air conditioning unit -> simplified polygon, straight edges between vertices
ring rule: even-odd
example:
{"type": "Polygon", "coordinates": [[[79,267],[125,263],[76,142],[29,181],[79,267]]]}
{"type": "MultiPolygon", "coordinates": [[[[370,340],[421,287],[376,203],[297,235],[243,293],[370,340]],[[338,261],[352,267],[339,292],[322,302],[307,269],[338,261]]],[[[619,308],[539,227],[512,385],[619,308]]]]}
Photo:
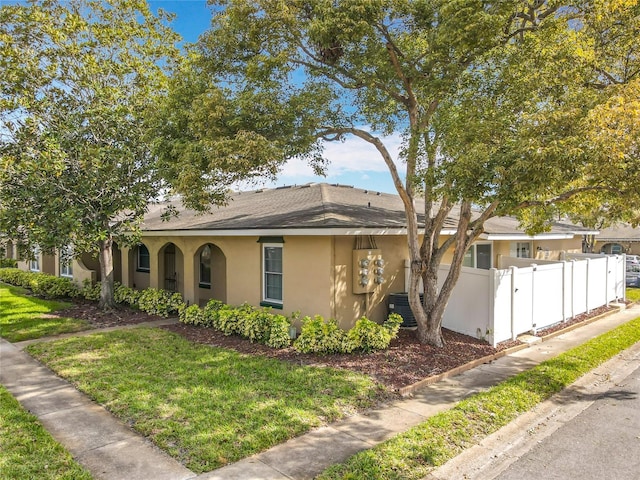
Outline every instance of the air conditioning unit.
{"type": "MultiPolygon", "coordinates": [[[[417,327],[417,323],[414,315],[409,305],[408,294],[407,292],[389,294],[389,313],[397,313],[404,319],[400,327],[407,328],[417,327]]],[[[423,301],[423,294],[420,294],[420,300],[423,301]]]]}

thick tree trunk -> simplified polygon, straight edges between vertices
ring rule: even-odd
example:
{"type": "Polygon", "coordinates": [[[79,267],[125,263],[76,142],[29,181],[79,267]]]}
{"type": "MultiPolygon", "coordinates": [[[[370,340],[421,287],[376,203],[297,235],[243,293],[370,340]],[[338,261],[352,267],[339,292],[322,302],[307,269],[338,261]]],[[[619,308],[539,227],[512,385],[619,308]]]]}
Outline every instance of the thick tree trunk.
{"type": "Polygon", "coordinates": [[[99,307],[103,309],[111,309],[117,307],[114,298],[114,282],[113,259],[113,251],[112,249],[113,241],[111,237],[107,238],[107,239],[100,241],[100,249],[99,260],[101,272],[101,292],[99,304],[99,307]]]}

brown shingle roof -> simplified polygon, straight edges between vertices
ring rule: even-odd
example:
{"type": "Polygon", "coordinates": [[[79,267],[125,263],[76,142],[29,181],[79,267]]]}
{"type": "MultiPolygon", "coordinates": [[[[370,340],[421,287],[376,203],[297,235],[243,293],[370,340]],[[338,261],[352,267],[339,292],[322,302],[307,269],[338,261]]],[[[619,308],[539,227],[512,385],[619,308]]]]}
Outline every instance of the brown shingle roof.
{"type": "MultiPolygon", "coordinates": [[[[177,202],[173,202],[180,212],[179,216],[168,221],[162,221],[161,216],[166,204],[153,205],[146,216],[142,229],[146,231],[187,230],[214,230],[290,229],[359,228],[406,228],[406,221],[403,204],[399,196],[341,185],[332,185],[324,183],[313,183],[304,185],[232,193],[228,205],[221,207],[214,207],[210,213],[200,214],[184,208],[177,202]]],[[[491,218],[486,224],[486,233],[503,234],[523,234],[516,219],[508,217],[491,218]]],[[[578,227],[558,224],[552,230],[557,233],[580,230],[578,227]]],[[[446,219],[445,227],[455,229],[457,209],[453,209],[451,218],[446,219]]],[[[423,215],[418,221],[423,224],[423,215]]]]}

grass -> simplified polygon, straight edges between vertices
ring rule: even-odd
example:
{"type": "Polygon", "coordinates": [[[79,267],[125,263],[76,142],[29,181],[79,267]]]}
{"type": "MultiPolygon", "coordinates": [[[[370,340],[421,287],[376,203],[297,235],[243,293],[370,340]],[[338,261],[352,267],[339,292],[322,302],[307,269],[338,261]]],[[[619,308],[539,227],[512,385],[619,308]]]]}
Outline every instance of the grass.
{"type": "Polygon", "coordinates": [[[640,288],[639,288],[630,287],[626,288],[626,298],[627,300],[632,302],[636,302],[640,301],[640,288]]]}
{"type": "Polygon", "coordinates": [[[85,321],[71,318],[45,318],[47,314],[69,307],[69,303],[58,301],[46,300],[23,295],[27,292],[23,288],[0,285],[0,336],[11,342],[16,342],[64,333],[75,332],[87,329],[89,324],[85,321]]]}
{"type": "Polygon", "coordinates": [[[383,391],[369,377],[344,370],[308,367],[261,357],[241,355],[233,351],[193,344],[179,336],[160,329],[137,329],[129,331],[117,331],[30,345],[27,351],[70,381],[96,401],[104,405],[119,418],[194,471],[205,472],[264,450],[311,429],[373,404],[383,391]]]}
{"type": "Polygon", "coordinates": [[[379,479],[421,479],[436,467],[441,465],[530,409],[560,391],[597,366],[640,340],[640,317],[541,364],[534,368],[513,377],[486,391],[472,396],[460,402],[453,408],[432,417],[426,422],[371,449],[356,454],[343,464],[332,466],[317,478],[324,480],[372,478],[379,479]]]}
{"type": "Polygon", "coordinates": [[[88,480],[92,478],[90,474],[75,462],[69,453],[57,442],[50,435],[42,426],[36,417],[24,410],[5,388],[0,387],[0,471],[4,479],[75,480],[88,480]]]}

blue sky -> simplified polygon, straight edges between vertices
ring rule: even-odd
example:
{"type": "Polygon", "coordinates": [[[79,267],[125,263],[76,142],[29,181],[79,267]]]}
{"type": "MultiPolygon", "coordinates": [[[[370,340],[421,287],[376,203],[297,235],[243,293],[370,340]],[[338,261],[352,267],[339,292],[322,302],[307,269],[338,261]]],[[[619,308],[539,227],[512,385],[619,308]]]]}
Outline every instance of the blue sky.
{"type": "MultiPolygon", "coordinates": [[[[319,177],[313,174],[312,169],[302,161],[291,161],[284,166],[275,182],[261,181],[256,184],[237,186],[235,187],[241,189],[257,186],[264,187],[300,184],[311,182],[319,182],[338,183],[381,192],[396,193],[388,171],[381,157],[374,147],[359,139],[349,139],[344,142],[327,144],[325,151],[327,157],[330,161],[326,177],[319,177]]],[[[172,26],[183,38],[185,42],[196,42],[200,34],[209,29],[212,12],[205,0],[148,0],[152,10],[162,9],[177,14],[172,26]]],[[[387,148],[393,153],[397,153],[400,143],[399,135],[386,139],[387,148]]],[[[18,0],[0,0],[0,5],[8,3],[24,3],[18,0]]]]}
{"type": "MultiPolygon", "coordinates": [[[[302,161],[291,161],[284,167],[275,183],[267,182],[258,182],[259,186],[273,186],[299,184],[310,182],[324,182],[345,184],[381,192],[396,193],[386,166],[379,154],[372,146],[358,139],[351,139],[341,143],[332,143],[327,145],[326,154],[331,162],[328,168],[326,177],[315,176],[311,168],[302,161]]],[[[211,12],[205,0],[152,0],[148,2],[154,11],[160,8],[178,15],[173,23],[173,28],[183,37],[186,42],[197,42],[198,36],[210,26],[211,12]]],[[[395,152],[399,146],[400,141],[399,137],[388,138],[387,146],[395,152]]]]}

